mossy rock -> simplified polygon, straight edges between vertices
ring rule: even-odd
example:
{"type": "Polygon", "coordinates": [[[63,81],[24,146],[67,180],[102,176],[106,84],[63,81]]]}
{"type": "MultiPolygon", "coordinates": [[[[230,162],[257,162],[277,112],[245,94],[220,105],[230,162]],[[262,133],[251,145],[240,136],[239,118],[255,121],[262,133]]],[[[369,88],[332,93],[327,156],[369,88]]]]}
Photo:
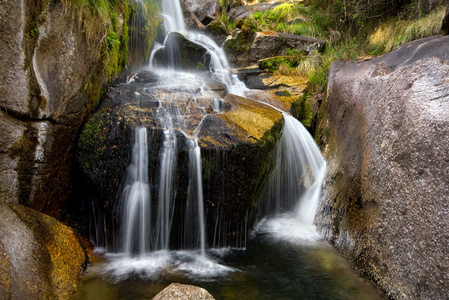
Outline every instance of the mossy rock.
{"type": "MultiPolygon", "coordinates": [[[[228,94],[222,100],[216,91],[222,93],[224,89],[211,82],[203,95],[202,83],[197,87],[190,83],[176,84],[159,88],[153,77],[142,74],[142,82],[121,85],[110,91],[100,109],[88,122],[82,131],[77,152],[77,158],[86,192],[85,198],[93,198],[105,217],[107,231],[114,231],[120,222],[119,205],[133,146],[134,126],[147,127],[148,143],[149,174],[152,197],[157,199],[161,149],[164,141],[165,124],[156,116],[163,105],[168,105],[176,98],[175,105],[182,117],[173,118],[173,126],[177,141],[176,195],[172,229],[171,248],[181,248],[182,237],[177,235],[182,231],[189,181],[187,137],[196,135],[201,149],[204,199],[204,205],[208,213],[206,229],[209,246],[214,243],[215,220],[219,217],[222,230],[221,239],[214,244],[243,246],[241,238],[247,225],[246,221],[255,209],[261,187],[269,174],[272,151],[282,126],[282,114],[268,105],[249,99],[228,94]],[[211,105],[213,98],[221,101],[222,113],[215,111],[211,105]],[[148,78],[146,83],[143,77],[148,78]]],[[[117,241],[107,240],[109,246],[117,245],[117,241]]],[[[152,211],[157,212],[157,201],[154,201],[152,211]]]]}

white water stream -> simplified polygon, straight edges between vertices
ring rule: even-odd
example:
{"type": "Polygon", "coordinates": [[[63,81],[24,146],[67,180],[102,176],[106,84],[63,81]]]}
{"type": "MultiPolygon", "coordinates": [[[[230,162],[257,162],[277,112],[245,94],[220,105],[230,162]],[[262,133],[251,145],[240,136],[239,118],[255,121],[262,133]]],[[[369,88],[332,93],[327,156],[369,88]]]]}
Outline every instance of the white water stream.
{"type": "MultiPolygon", "coordinates": [[[[189,184],[184,222],[183,249],[195,249],[195,251],[170,251],[170,236],[174,207],[174,189],[177,164],[177,140],[172,119],[180,118],[168,109],[161,107],[158,114],[158,118],[165,128],[160,155],[160,165],[158,189],[157,221],[151,221],[151,198],[148,177],[148,140],[146,128],[136,128],[132,158],[132,162],[128,170],[128,183],[123,194],[124,207],[121,233],[123,245],[122,253],[104,270],[119,277],[134,273],[151,276],[170,266],[178,271],[195,276],[216,276],[236,270],[221,265],[208,258],[206,241],[204,203],[202,180],[201,153],[196,136],[182,132],[187,136],[188,152],[189,184]]],[[[280,139],[277,144],[276,167],[270,177],[265,196],[261,220],[254,231],[309,240],[318,239],[313,222],[320,195],[321,187],[325,172],[325,162],[313,139],[301,123],[287,113],[283,112],[285,122],[280,139]]],[[[167,38],[171,31],[180,33],[188,40],[204,47],[210,55],[211,59],[209,68],[213,79],[224,85],[229,93],[244,96],[248,89],[236,76],[231,74],[229,64],[223,51],[215,42],[201,34],[186,31],[178,0],[163,0],[163,6],[167,38]]],[[[191,74],[185,74],[179,70],[173,71],[175,56],[167,69],[154,70],[162,78],[167,78],[160,85],[177,86],[176,80],[186,83],[201,80],[191,74]]],[[[149,65],[153,65],[154,53],[169,47],[165,43],[154,48],[149,65]]],[[[215,99],[212,107],[220,113],[220,103],[215,99]]]]}

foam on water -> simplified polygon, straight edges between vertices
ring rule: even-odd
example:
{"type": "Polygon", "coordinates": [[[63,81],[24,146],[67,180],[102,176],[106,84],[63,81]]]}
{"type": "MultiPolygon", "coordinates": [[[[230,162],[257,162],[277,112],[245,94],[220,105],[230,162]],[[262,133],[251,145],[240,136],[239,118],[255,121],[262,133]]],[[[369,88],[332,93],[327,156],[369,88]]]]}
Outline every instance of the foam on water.
{"type": "Polygon", "coordinates": [[[292,215],[282,215],[276,218],[266,219],[261,220],[255,227],[252,236],[263,235],[267,235],[271,239],[285,241],[294,244],[308,244],[318,240],[322,240],[322,238],[317,231],[315,225],[302,222],[292,215]]]}
{"type": "Polygon", "coordinates": [[[99,272],[102,276],[108,277],[115,281],[121,281],[131,277],[136,276],[145,279],[155,280],[165,276],[181,276],[197,280],[208,281],[214,278],[225,276],[230,273],[238,271],[237,269],[223,265],[213,258],[202,254],[201,251],[168,251],[163,250],[146,253],[148,254],[132,257],[121,254],[106,254],[107,263],[102,266],[99,272]]]}

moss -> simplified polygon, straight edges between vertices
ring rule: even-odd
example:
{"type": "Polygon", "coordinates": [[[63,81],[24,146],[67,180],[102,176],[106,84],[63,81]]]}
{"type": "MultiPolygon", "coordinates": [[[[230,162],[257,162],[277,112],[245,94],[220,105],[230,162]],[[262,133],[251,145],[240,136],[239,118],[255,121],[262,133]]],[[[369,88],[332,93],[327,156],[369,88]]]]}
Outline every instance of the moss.
{"type": "Polygon", "coordinates": [[[88,174],[91,168],[105,150],[106,146],[106,137],[105,116],[106,112],[102,112],[104,113],[97,114],[86,123],[83,128],[80,135],[78,143],[78,147],[82,150],[77,153],[84,153],[83,159],[77,159],[81,164],[81,168],[85,174],[88,174]],[[87,152],[89,155],[85,156],[87,152]]]}
{"type": "Polygon", "coordinates": [[[33,38],[37,38],[39,35],[38,23],[33,19],[29,19],[26,26],[26,31],[29,37],[33,38]]]}
{"type": "Polygon", "coordinates": [[[313,117],[313,113],[309,103],[308,100],[310,98],[310,94],[307,90],[303,96],[298,99],[297,101],[292,104],[292,108],[291,111],[293,116],[301,122],[304,126],[309,127],[311,126],[311,124],[313,117]]]}
{"type": "Polygon", "coordinates": [[[8,152],[10,156],[10,157],[14,158],[22,156],[22,154],[29,153],[34,153],[35,147],[35,141],[34,141],[29,137],[25,133],[24,135],[14,142],[12,146],[9,148],[8,152]]]}
{"type": "Polygon", "coordinates": [[[43,110],[47,107],[48,102],[45,96],[41,95],[40,98],[41,102],[40,100],[40,109],[43,110]]]}

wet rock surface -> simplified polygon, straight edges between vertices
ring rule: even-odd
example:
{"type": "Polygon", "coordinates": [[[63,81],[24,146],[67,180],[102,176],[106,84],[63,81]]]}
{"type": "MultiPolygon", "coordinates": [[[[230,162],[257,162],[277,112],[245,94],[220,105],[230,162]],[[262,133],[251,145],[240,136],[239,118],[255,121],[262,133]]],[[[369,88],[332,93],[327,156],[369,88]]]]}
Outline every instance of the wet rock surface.
{"type": "Polygon", "coordinates": [[[449,151],[449,55],[446,50],[449,45],[449,36],[428,38],[409,43],[390,53],[369,61],[351,63],[339,62],[333,64],[329,75],[328,96],[323,107],[320,138],[328,163],[328,171],[324,187],[324,198],[317,214],[318,226],[325,237],[334,243],[340,250],[358,269],[375,283],[388,297],[396,299],[442,299],[448,297],[449,265],[446,255],[449,250],[448,194],[449,184],[449,161],[446,156],[449,151]]]}
{"type": "Polygon", "coordinates": [[[71,229],[51,217],[42,214],[20,205],[14,205],[0,204],[0,273],[2,277],[0,285],[0,296],[4,299],[67,299],[77,290],[79,278],[85,266],[86,256],[77,238],[71,229]]]}
{"type": "MultiPolygon", "coordinates": [[[[250,99],[229,94],[222,98],[219,94],[226,94],[225,88],[214,82],[205,81],[199,84],[197,77],[181,77],[179,83],[172,74],[157,83],[153,81],[119,85],[109,91],[105,100],[98,112],[91,117],[82,131],[77,150],[77,161],[89,192],[108,217],[110,229],[115,227],[117,207],[120,203],[121,190],[126,170],[129,165],[135,127],[143,126],[147,128],[148,136],[150,178],[153,198],[157,200],[157,192],[159,172],[159,159],[164,141],[164,130],[167,130],[166,116],[160,116],[165,111],[169,111],[172,115],[173,128],[177,141],[176,207],[173,226],[182,225],[186,202],[189,180],[187,139],[196,136],[201,149],[204,202],[207,219],[208,243],[216,246],[242,238],[247,218],[247,213],[252,210],[261,188],[276,138],[280,131],[282,123],[282,114],[271,107],[250,99]],[[227,229],[226,234],[221,235],[221,240],[214,240],[214,231],[217,225],[216,220],[221,220],[220,228],[227,229]]],[[[175,236],[179,230],[174,228],[172,236],[172,248],[179,248],[182,239],[175,236]]],[[[144,76],[138,73],[136,79],[144,76]]]]}

